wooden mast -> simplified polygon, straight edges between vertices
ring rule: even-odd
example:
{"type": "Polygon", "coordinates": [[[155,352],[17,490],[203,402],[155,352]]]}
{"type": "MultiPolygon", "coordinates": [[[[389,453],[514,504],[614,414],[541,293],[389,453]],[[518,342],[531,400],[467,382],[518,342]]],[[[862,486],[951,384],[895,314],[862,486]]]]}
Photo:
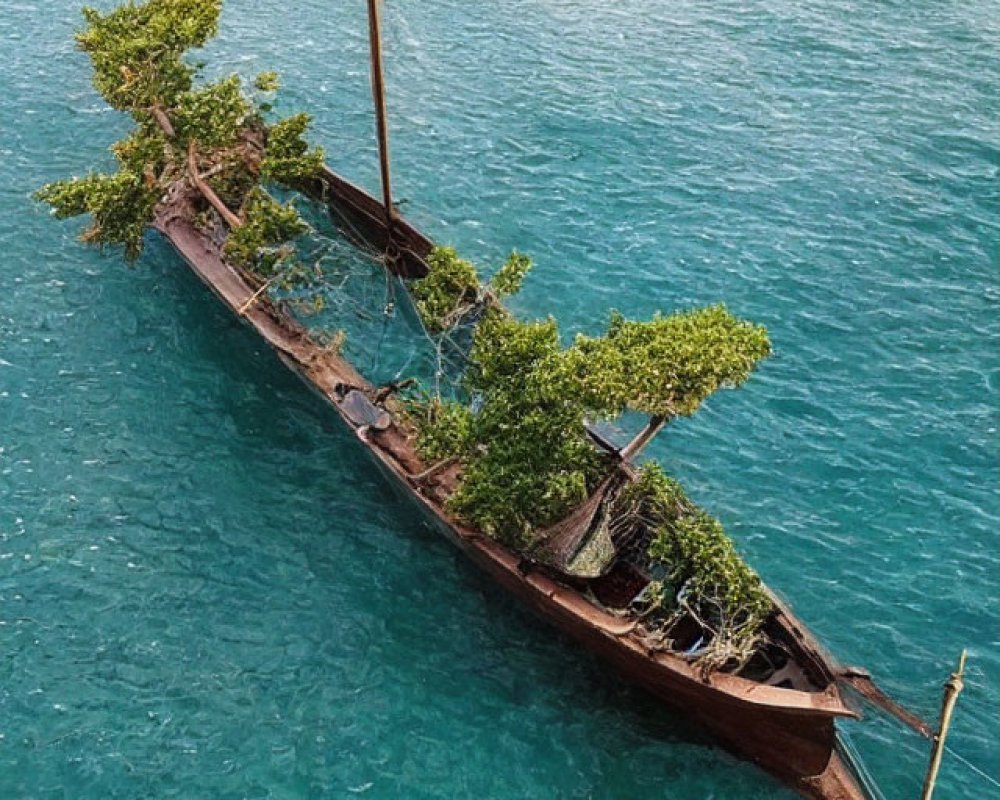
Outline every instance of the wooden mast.
{"type": "Polygon", "coordinates": [[[967,653],[963,649],[957,670],[951,674],[944,688],[940,726],[936,735],[921,797],[924,800],[931,800],[934,790],[943,754],[945,743],[956,701],[964,686],[963,679],[967,653]]]}
{"type": "Polygon", "coordinates": [[[396,211],[393,206],[390,173],[389,151],[381,45],[379,6],[380,0],[368,0],[368,11],[372,90],[376,116],[383,201],[388,236],[391,243],[396,211]]]}

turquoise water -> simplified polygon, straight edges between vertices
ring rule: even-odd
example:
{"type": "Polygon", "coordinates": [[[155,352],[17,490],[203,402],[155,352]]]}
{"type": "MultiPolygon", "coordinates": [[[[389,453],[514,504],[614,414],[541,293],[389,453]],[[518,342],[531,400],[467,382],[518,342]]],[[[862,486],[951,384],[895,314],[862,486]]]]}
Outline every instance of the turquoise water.
{"type": "MultiPolygon", "coordinates": [[[[671,426],[652,451],[725,521],[749,559],[843,661],[864,665],[901,701],[935,717],[940,685],[964,646],[971,660],[951,739],[954,750],[997,777],[1000,700],[997,396],[1000,385],[1000,5],[996,2],[624,2],[503,0],[487,4],[393,0],[384,11],[395,181],[406,212],[432,236],[490,264],[516,246],[539,264],[515,305],[525,316],[555,312],[564,330],[598,330],[612,305],[631,315],[725,300],[735,312],[767,324],[778,352],[742,391],[719,394],[696,418],[671,426]]],[[[104,148],[128,126],[89,89],[84,57],[72,49],[75,3],[0,0],[4,77],[0,103],[0,778],[0,797],[220,797],[789,798],[770,778],[712,748],[680,718],[658,708],[517,606],[417,521],[411,507],[391,493],[330,413],[213,300],[165,245],[154,238],[136,269],[74,243],[80,221],[54,222],[27,198],[36,185],[108,161],[104,148]]],[[[283,108],[309,107],[334,167],[376,189],[363,3],[228,2],[219,39],[209,49],[210,71],[280,69],[286,85],[283,108]]],[[[918,797],[926,744],[877,713],[847,730],[890,800],[918,797]]],[[[1000,798],[998,788],[949,756],[940,779],[939,798],[1000,798]]]]}

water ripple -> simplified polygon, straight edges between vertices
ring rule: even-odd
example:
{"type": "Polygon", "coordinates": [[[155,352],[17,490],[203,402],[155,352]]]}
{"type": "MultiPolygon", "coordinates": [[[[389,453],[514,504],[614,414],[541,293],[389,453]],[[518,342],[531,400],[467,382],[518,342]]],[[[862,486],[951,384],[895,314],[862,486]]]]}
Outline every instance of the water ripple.
{"type": "MultiPolygon", "coordinates": [[[[752,3],[400,2],[384,10],[395,179],[408,214],[434,236],[491,265],[513,247],[534,254],[539,267],[515,305],[526,316],[556,312],[564,330],[599,331],[612,305],[632,315],[718,301],[769,326],[778,353],[743,390],[718,396],[696,418],[675,423],[653,451],[726,523],[751,560],[844,661],[866,665],[889,690],[930,717],[959,647],[970,647],[969,683],[955,722],[953,748],[994,774],[1000,773],[994,734],[1000,723],[997,395],[999,389],[1000,13],[992,0],[964,4],[767,1],[752,3]]],[[[135,270],[74,244],[79,222],[54,222],[27,198],[40,183],[109,162],[106,145],[128,126],[89,89],[84,57],[72,49],[73,3],[0,1],[9,80],[0,102],[0,238],[8,262],[0,275],[0,786],[8,797],[362,796],[367,797],[787,797],[758,772],[711,749],[681,720],[658,709],[510,602],[414,519],[315,400],[214,303],[159,240],[135,270]]],[[[280,68],[287,88],[282,108],[308,107],[336,167],[373,189],[377,175],[368,92],[366,25],[357,4],[233,0],[207,56],[212,74],[280,68]]],[[[915,797],[925,758],[925,744],[878,716],[850,730],[889,798],[915,797]]],[[[941,797],[989,797],[990,785],[947,759],[941,797]]]]}

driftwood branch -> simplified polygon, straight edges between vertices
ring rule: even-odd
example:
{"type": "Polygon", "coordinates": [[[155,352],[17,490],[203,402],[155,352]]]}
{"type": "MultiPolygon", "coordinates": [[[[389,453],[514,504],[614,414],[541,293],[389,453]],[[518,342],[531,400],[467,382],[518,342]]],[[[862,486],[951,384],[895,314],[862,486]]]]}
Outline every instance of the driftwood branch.
{"type": "MultiPolygon", "coordinates": [[[[231,229],[242,226],[242,219],[231,211],[204,180],[198,170],[196,143],[191,141],[188,148],[188,168],[193,185],[221,216],[231,229]]],[[[157,104],[149,109],[154,119],[168,139],[174,139],[176,134],[171,121],[161,106],[157,104]]],[[[218,166],[207,173],[214,174],[218,166]]]]}
{"type": "Polygon", "coordinates": [[[389,383],[379,388],[375,395],[374,400],[376,404],[384,403],[389,396],[413,385],[417,381],[413,378],[407,378],[402,381],[389,383]]]}
{"type": "Polygon", "coordinates": [[[257,289],[254,293],[237,311],[238,315],[242,317],[258,302],[260,298],[273,282],[274,278],[268,280],[257,289]]]}
{"type": "Polygon", "coordinates": [[[450,456],[437,462],[421,472],[414,474],[407,474],[407,478],[414,483],[426,480],[458,462],[459,459],[455,456],[450,456]]]}
{"type": "Polygon", "coordinates": [[[205,183],[198,171],[197,160],[197,149],[195,143],[191,142],[188,149],[188,167],[192,183],[195,187],[220,215],[230,228],[239,228],[242,224],[242,220],[227,207],[209,185],[205,183]]]}

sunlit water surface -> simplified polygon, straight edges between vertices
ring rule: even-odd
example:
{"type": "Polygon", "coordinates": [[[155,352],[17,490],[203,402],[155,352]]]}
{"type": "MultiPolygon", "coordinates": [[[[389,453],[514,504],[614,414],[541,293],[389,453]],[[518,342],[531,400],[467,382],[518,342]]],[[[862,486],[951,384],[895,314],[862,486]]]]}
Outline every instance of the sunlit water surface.
{"type": "MultiPolygon", "coordinates": [[[[1000,723],[997,504],[998,280],[1000,136],[1000,7],[995,0],[956,2],[658,2],[392,0],[384,11],[395,180],[407,214],[434,237],[489,265],[515,246],[538,263],[515,307],[526,317],[554,313],[564,331],[599,331],[611,306],[632,316],[720,301],[769,327],[777,352],[742,391],[719,394],[693,419],[672,425],[652,450],[730,530],[749,559],[843,661],[864,665],[898,698],[934,718],[941,684],[963,646],[971,659],[951,742],[955,750],[996,777],[1000,723]]],[[[653,704],[511,601],[416,519],[413,508],[390,491],[331,413],[207,293],[163,242],[153,236],[137,268],[74,243],[80,221],[54,222],[28,196],[40,183],[109,162],[105,147],[128,126],[91,91],[85,58],[72,48],[76,3],[0,0],[3,81],[0,109],[0,797],[225,797],[784,798],[790,795],[761,773],[706,745],[684,720],[653,704]]],[[[280,69],[286,86],[280,108],[309,108],[333,166],[371,189],[377,188],[363,2],[227,2],[220,37],[206,52],[210,74],[280,69]]],[[[917,797],[927,745],[877,713],[846,729],[891,800],[917,797]]],[[[1000,797],[998,788],[948,756],[939,798],[1000,797]]]]}

